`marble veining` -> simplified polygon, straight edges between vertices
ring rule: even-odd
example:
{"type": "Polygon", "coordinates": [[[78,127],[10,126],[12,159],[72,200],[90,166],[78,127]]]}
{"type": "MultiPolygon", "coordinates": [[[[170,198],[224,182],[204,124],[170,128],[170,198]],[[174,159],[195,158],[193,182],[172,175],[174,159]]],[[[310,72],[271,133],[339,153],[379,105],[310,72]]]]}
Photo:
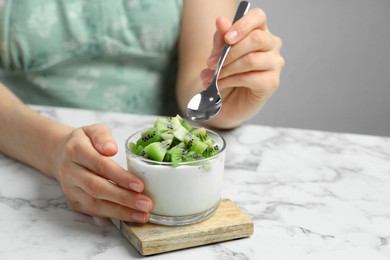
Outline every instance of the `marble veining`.
{"type": "MultiPolygon", "coordinates": [[[[390,137],[385,137],[250,125],[245,125],[234,130],[221,132],[227,141],[226,161],[223,188],[223,197],[231,199],[254,220],[254,234],[247,238],[147,257],[153,259],[252,259],[390,259],[390,137]]],[[[45,176],[32,168],[0,154],[0,259],[134,259],[143,258],[108,220],[86,216],[75,212],[70,209],[57,182],[45,176]]],[[[108,124],[121,148],[130,133],[150,125],[156,117],[115,113],[104,113],[92,111],[50,107],[32,106],[39,113],[76,127],[101,122],[108,124]]],[[[125,155],[124,148],[113,158],[125,168],[125,155]]]]}

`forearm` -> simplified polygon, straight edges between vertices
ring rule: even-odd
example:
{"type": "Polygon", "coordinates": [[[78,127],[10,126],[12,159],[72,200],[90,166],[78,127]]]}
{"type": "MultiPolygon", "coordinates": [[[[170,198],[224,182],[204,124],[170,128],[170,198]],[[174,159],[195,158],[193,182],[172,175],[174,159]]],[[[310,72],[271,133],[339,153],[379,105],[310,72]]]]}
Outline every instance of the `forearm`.
{"type": "MultiPolygon", "coordinates": [[[[232,0],[228,1],[224,0],[209,1],[203,0],[184,1],[184,12],[182,24],[181,35],[179,43],[179,53],[180,61],[176,93],[179,106],[184,115],[185,114],[187,105],[190,99],[196,94],[205,89],[199,76],[201,70],[206,68],[208,58],[213,46],[213,39],[215,31],[214,23],[219,16],[233,17],[236,6],[236,1],[232,0]]],[[[225,113],[206,123],[209,126],[220,128],[231,128],[239,125],[243,121],[237,122],[230,119],[232,118],[221,116],[225,113]]]]}
{"type": "Polygon", "coordinates": [[[58,152],[56,151],[56,147],[72,129],[67,126],[42,116],[32,110],[24,104],[11,92],[7,88],[0,84],[0,152],[29,165],[41,171],[51,177],[55,178],[55,171],[58,152]]]}

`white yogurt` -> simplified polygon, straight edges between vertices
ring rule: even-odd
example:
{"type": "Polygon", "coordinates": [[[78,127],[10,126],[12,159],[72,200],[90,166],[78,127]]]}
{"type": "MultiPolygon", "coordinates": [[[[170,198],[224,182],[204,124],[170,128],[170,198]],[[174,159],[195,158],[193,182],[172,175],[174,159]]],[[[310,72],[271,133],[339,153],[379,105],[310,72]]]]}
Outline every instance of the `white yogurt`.
{"type": "Polygon", "coordinates": [[[176,167],[169,166],[169,163],[161,163],[145,159],[135,155],[127,148],[130,141],[134,142],[139,138],[139,134],[135,134],[127,140],[126,145],[128,170],[143,179],[145,186],[145,194],[149,195],[153,201],[152,215],[157,215],[165,217],[187,217],[191,218],[191,215],[196,215],[217,207],[220,201],[222,178],[224,170],[224,161],[225,143],[223,139],[215,133],[208,131],[208,133],[218,144],[221,150],[217,155],[200,161],[190,163],[183,163],[176,167]]]}

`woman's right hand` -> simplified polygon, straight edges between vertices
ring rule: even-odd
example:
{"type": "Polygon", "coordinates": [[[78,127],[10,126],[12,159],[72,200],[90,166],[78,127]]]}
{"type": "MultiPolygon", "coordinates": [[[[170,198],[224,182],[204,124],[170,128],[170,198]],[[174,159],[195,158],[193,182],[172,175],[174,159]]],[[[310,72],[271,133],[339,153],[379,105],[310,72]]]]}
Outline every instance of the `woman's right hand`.
{"type": "Polygon", "coordinates": [[[144,184],[141,179],[125,170],[110,157],[116,154],[118,150],[117,145],[113,138],[109,129],[104,124],[97,124],[74,129],[61,145],[60,150],[61,155],[57,163],[57,168],[56,177],[60,184],[72,208],[78,211],[89,215],[113,218],[131,222],[146,223],[149,219],[149,213],[152,208],[152,200],[142,192],[144,188],[144,184]]]}

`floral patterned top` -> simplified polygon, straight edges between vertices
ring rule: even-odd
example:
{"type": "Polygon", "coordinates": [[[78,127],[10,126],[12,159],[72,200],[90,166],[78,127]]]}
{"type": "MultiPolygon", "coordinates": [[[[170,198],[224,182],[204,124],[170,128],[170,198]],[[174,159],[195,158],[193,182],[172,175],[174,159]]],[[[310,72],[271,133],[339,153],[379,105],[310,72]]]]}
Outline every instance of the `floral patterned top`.
{"type": "Polygon", "coordinates": [[[0,0],[0,65],[1,71],[0,80],[25,102],[31,104],[50,105],[91,109],[107,111],[118,111],[145,114],[170,114],[169,107],[175,107],[174,94],[177,60],[177,41],[181,19],[182,5],[181,0],[167,0],[163,1],[147,0],[0,0]]]}

